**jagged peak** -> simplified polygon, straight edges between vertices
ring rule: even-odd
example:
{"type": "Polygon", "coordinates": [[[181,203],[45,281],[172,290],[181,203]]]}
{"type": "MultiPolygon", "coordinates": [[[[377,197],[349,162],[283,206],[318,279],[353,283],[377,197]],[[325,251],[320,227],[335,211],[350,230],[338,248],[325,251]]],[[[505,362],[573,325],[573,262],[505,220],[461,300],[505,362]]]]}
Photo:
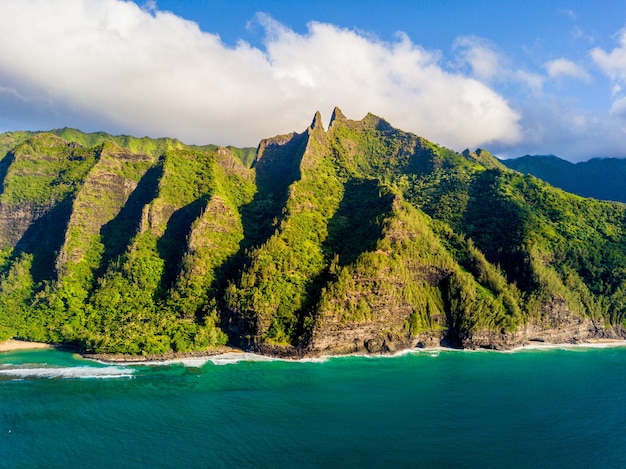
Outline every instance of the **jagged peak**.
{"type": "Polygon", "coordinates": [[[471,156],[475,157],[476,155],[475,153],[470,151],[469,148],[467,148],[463,150],[461,154],[466,158],[473,157],[471,156]]]}
{"type": "Polygon", "coordinates": [[[502,164],[489,152],[483,149],[479,148],[474,151],[471,151],[467,148],[460,154],[467,159],[477,162],[486,168],[490,169],[495,168],[503,168],[502,164]]]}
{"type": "Polygon", "coordinates": [[[310,129],[313,130],[319,128],[323,130],[324,130],[321,114],[318,110],[314,116],[313,120],[310,126],[310,129]]]}
{"type": "Polygon", "coordinates": [[[335,107],[333,111],[329,125],[329,127],[333,127],[332,126],[335,121],[343,121],[347,120],[346,116],[342,112],[339,107],[335,106],[335,107]]]}
{"type": "Polygon", "coordinates": [[[382,118],[369,112],[368,112],[366,116],[361,120],[361,123],[369,127],[374,128],[378,130],[389,130],[394,128],[389,122],[382,118]]]}
{"type": "Polygon", "coordinates": [[[355,121],[346,117],[339,107],[335,107],[329,125],[329,129],[340,123],[356,128],[369,128],[384,131],[395,130],[395,128],[386,120],[370,112],[367,113],[361,120],[355,121]]]}

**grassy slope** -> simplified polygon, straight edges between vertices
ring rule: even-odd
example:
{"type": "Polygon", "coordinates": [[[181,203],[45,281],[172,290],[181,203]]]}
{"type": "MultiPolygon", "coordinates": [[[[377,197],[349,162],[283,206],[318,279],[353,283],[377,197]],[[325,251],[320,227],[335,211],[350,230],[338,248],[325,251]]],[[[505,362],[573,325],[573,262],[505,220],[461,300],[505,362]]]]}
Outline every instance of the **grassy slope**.
{"type": "Polygon", "coordinates": [[[196,350],[224,343],[227,333],[233,343],[269,348],[304,348],[346,352],[364,348],[371,351],[389,350],[393,343],[410,344],[422,337],[442,337],[451,344],[493,346],[493,336],[504,337],[531,324],[541,328],[560,327],[566,317],[590,317],[600,324],[623,324],[626,318],[625,205],[580,198],[509,170],[484,151],[456,153],[396,128],[374,115],[352,122],[336,110],[328,132],[322,128],[318,114],[305,133],[280,136],[261,142],[253,162],[251,150],[185,146],[172,139],[155,140],[82,133],[67,128],[47,134],[3,135],[5,145],[16,144],[1,163],[0,228],[6,242],[0,257],[0,335],[58,342],[77,342],[86,349],[100,352],[155,353],[196,350]]]}

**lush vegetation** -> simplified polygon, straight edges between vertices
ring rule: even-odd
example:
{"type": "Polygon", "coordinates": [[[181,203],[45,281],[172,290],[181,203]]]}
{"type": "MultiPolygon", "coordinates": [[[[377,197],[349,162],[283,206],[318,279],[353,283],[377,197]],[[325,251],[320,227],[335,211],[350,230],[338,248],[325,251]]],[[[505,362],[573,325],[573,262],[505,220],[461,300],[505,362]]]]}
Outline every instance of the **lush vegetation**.
{"type": "Polygon", "coordinates": [[[594,158],[588,161],[574,164],[552,155],[539,155],[531,156],[527,155],[519,158],[502,160],[502,164],[525,174],[531,174],[555,186],[570,192],[586,197],[591,197],[602,200],[608,200],[626,202],[626,188],[623,183],[626,173],[626,160],[617,158],[594,158]]]}
{"type": "Polygon", "coordinates": [[[4,157],[0,162],[0,339],[15,337],[76,345],[89,352],[148,354],[204,350],[227,343],[256,347],[351,350],[368,343],[394,340],[408,343],[421,337],[441,338],[455,345],[491,345],[478,337],[513,334],[523,326],[558,327],[564,316],[591,319],[601,327],[626,324],[626,205],[580,198],[508,169],[484,150],[459,154],[395,128],[373,114],[352,122],[336,110],[330,129],[324,131],[319,114],[307,131],[263,140],[257,150],[187,146],[175,140],[121,137],[63,129],[47,133],[0,134],[4,157]]]}

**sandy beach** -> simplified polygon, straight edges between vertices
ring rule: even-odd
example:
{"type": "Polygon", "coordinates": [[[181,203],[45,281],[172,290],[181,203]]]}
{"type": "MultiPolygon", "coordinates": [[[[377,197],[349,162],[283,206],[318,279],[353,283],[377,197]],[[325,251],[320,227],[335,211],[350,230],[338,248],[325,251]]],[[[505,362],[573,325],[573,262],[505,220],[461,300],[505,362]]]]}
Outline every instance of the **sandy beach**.
{"type": "Polygon", "coordinates": [[[6,352],[18,350],[41,349],[53,347],[49,344],[37,342],[22,341],[18,340],[10,339],[0,343],[0,352],[6,352]]]}

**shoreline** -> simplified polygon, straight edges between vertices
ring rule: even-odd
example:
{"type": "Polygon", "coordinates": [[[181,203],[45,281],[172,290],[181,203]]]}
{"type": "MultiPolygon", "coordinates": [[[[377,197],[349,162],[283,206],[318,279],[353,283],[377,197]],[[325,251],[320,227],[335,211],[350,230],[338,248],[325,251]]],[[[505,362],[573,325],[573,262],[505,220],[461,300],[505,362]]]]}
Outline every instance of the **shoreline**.
{"type": "MultiPolygon", "coordinates": [[[[320,362],[335,358],[348,357],[391,358],[416,353],[433,354],[443,352],[483,352],[512,353],[537,350],[574,349],[592,349],[626,347],[626,340],[618,339],[604,339],[598,338],[582,342],[568,343],[552,343],[537,341],[529,341],[525,344],[509,349],[499,350],[486,348],[462,349],[442,346],[406,348],[392,353],[376,353],[372,354],[364,353],[340,354],[314,354],[295,357],[289,357],[258,353],[225,346],[214,350],[180,353],[172,353],[155,356],[137,356],[117,354],[81,354],[82,358],[104,364],[131,365],[165,365],[175,363],[182,363],[191,366],[199,366],[211,360],[214,364],[228,364],[243,361],[263,361],[276,360],[292,362],[320,362]]],[[[57,348],[58,346],[45,343],[10,339],[0,343],[0,353],[7,352],[57,348]]]]}
{"type": "Polygon", "coordinates": [[[323,362],[331,359],[349,357],[382,358],[390,358],[402,356],[409,354],[437,354],[443,352],[479,352],[512,353],[528,351],[556,350],[595,349],[626,347],[626,339],[590,339],[589,341],[572,343],[551,343],[536,341],[530,341],[523,345],[509,349],[501,350],[484,348],[464,349],[440,346],[420,348],[416,347],[399,350],[394,353],[373,353],[331,354],[327,355],[319,354],[314,354],[297,357],[291,357],[263,354],[225,346],[222,350],[178,354],[172,353],[165,356],[132,356],[97,354],[93,355],[83,354],[83,358],[105,364],[114,364],[127,366],[138,365],[164,365],[180,363],[190,366],[201,366],[209,361],[217,365],[229,364],[244,361],[275,361],[298,362],[323,362]]]}
{"type": "Polygon", "coordinates": [[[54,348],[54,346],[50,344],[39,342],[24,341],[20,340],[13,339],[9,339],[3,342],[0,342],[0,353],[5,352],[24,350],[45,349],[54,348]]]}
{"type": "Polygon", "coordinates": [[[626,347],[626,339],[607,339],[601,338],[593,339],[593,338],[585,341],[570,343],[549,343],[537,341],[529,341],[528,343],[518,347],[515,347],[509,350],[502,350],[502,352],[512,352],[528,350],[559,349],[593,348],[609,348],[626,347]]]}

